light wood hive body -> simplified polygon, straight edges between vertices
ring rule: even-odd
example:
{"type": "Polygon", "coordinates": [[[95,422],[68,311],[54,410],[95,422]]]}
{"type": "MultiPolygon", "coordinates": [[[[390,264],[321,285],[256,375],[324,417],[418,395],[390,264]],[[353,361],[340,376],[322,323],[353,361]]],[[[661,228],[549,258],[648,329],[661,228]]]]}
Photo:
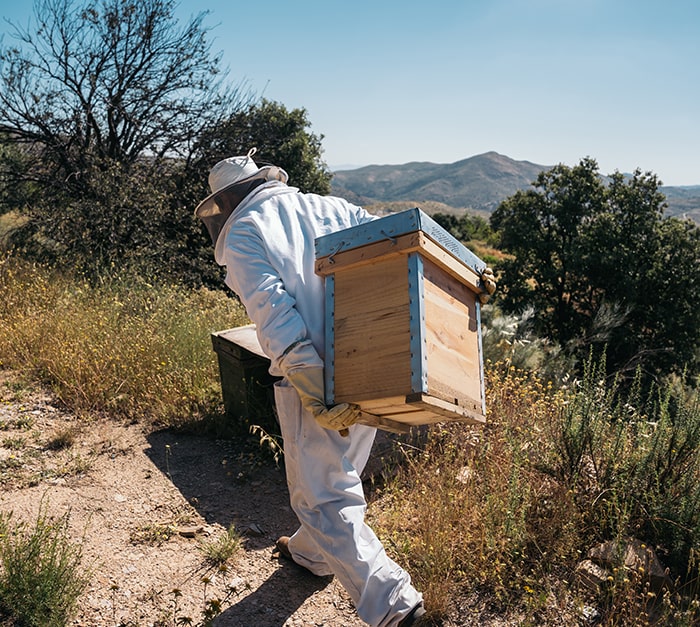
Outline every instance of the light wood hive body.
{"type": "Polygon", "coordinates": [[[330,404],[349,402],[359,404],[365,412],[364,422],[384,428],[426,424],[447,420],[483,423],[485,415],[479,295],[481,288],[480,275],[486,265],[418,208],[317,239],[316,243],[317,271],[326,280],[326,401],[330,404]]]}

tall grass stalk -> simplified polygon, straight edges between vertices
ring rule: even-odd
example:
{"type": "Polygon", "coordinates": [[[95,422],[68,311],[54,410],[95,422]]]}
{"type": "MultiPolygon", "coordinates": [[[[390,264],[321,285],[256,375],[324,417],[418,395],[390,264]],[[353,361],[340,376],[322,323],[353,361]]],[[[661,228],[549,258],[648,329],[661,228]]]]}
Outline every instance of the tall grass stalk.
{"type": "Polygon", "coordinates": [[[498,604],[520,603],[543,573],[543,555],[551,555],[554,561],[572,561],[577,539],[572,501],[560,491],[550,477],[537,471],[533,461],[541,452],[540,438],[554,405],[550,400],[554,393],[535,378],[507,369],[490,373],[489,422],[485,428],[456,424],[429,428],[418,453],[406,453],[409,459],[388,482],[370,508],[370,517],[380,536],[389,542],[399,561],[408,567],[426,599],[426,605],[435,619],[446,615],[455,592],[487,591],[498,604]]]}
{"type": "Polygon", "coordinates": [[[176,285],[150,285],[146,278],[134,276],[110,280],[96,286],[86,281],[7,256],[0,259],[0,291],[4,295],[0,307],[0,365],[32,375],[51,385],[65,405],[77,413],[107,412],[119,417],[176,425],[209,412],[220,399],[218,372],[210,337],[211,332],[243,324],[248,320],[238,303],[221,292],[187,290],[176,285]]]}

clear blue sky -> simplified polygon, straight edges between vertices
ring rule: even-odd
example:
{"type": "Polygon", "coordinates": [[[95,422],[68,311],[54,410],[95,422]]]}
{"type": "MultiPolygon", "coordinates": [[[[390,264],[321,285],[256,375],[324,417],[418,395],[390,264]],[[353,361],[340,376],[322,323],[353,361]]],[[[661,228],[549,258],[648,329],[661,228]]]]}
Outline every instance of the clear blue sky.
{"type": "MultiPolygon", "coordinates": [[[[266,0],[181,0],[177,14],[182,20],[205,9],[211,12],[204,23],[212,27],[213,51],[222,51],[233,82],[246,81],[255,92],[290,108],[305,107],[314,133],[323,135],[324,157],[330,167],[421,162],[449,163],[492,150],[516,159],[547,165],[558,163],[573,165],[587,155],[597,160],[603,173],[653,170],[666,185],[700,185],[700,0],[435,0],[424,2],[385,0],[266,0]]],[[[0,15],[20,20],[30,12],[31,0],[2,1],[0,15]]]]}

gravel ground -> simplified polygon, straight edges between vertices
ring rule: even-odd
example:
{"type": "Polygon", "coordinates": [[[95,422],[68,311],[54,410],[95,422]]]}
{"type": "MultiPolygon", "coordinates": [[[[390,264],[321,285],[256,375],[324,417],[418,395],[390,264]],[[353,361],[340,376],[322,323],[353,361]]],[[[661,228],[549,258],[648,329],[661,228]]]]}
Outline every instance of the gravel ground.
{"type": "Polygon", "coordinates": [[[335,579],[314,577],[301,568],[272,556],[275,539],[296,529],[296,520],[290,508],[283,470],[231,442],[165,431],[146,434],[140,426],[119,424],[106,420],[80,421],[60,410],[49,395],[20,387],[7,373],[0,374],[0,510],[32,525],[42,506],[51,517],[68,513],[72,538],[83,547],[83,564],[90,580],[72,624],[92,627],[174,625],[188,617],[198,625],[214,599],[223,600],[223,610],[214,624],[222,626],[326,626],[352,627],[364,624],[356,615],[348,596],[335,579]],[[242,547],[224,570],[208,568],[201,547],[221,537],[232,524],[242,538],[242,547]],[[73,443],[60,449],[56,444],[69,438],[73,443]]]}

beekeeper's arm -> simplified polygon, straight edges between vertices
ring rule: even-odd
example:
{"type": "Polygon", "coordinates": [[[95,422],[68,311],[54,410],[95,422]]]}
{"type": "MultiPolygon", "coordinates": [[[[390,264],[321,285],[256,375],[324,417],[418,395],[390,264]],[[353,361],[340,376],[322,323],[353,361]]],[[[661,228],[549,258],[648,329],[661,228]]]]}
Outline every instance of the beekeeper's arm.
{"type": "Polygon", "coordinates": [[[328,429],[342,431],[356,422],[360,416],[359,406],[343,403],[328,408],[325,403],[324,386],[324,364],[310,340],[306,326],[295,306],[295,299],[287,292],[279,274],[267,258],[264,244],[256,233],[252,232],[236,240],[236,248],[227,250],[227,264],[230,264],[228,281],[245,305],[248,315],[255,324],[261,346],[272,362],[274,371],[281,372],[299,394],[303,406],[312,413],[321,426],[328,429]]]}
{"type": "Polygon", "coordinates": [[[360,415],[359,407],[353,404],[343,403],[329,407],[325,406],[324,395],[324,369],[312,367],[295,370],[287,374],[287,379],[295,388],[299,394],[303,406],[313,414],[319,424],[326,429],[341,431],[356,423],[360,415]]]}

